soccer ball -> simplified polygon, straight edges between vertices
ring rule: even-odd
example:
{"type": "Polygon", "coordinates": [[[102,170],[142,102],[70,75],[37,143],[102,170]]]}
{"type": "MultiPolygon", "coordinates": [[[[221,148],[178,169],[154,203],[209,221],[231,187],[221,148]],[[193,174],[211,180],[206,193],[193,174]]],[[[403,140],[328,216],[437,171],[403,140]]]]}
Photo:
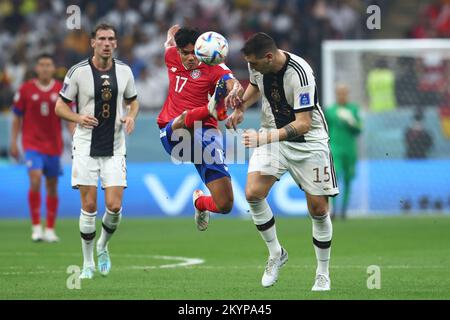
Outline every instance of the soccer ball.
{"type": "Polygon", "coordinates": [[[206,64],[211,65],[216,65],[221,63],[225,60],[228,53],[228,41],[221,34],[211,31],[201,34],[196,41],[194,50],[195,54],[200,61],[206,64]]]}

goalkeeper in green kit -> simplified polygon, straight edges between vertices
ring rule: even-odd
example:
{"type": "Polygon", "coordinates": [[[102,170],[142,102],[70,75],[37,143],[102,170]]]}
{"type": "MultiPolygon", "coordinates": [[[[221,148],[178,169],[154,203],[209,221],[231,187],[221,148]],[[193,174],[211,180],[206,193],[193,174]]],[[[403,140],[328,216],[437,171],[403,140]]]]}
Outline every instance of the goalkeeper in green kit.
{"type": "MultiPolygon", "coordinates": [[[[345,218],[350,194],[351,183],[355,175],[355,168],[358,155],[357,138],[361,131],[361,121],[359,113],[359,105],[348,102],[349,88],[345,85],[341,84],[336,87],[336,94],[337,102],[325,109],[325,114],[326,120],[328,124],[330,137],[332,154],[336,173],[338,180],[343,179],[343,185],[339,188],[343,187],[343,194],[341,212],[343,218],[345,218]]],[[[333,217],[337,212],[336,200],[334,200],[333,213],[333,217]]]]}

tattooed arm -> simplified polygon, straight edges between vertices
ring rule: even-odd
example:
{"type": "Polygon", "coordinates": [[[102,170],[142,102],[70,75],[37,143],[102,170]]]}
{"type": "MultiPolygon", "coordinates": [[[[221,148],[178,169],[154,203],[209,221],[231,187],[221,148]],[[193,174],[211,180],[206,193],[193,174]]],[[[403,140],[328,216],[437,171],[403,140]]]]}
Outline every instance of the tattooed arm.
{"type": "Polygon", "coordinates": [[[278,130],[279,137],[279,141],[289,140],[298,136],[304,135],[306,133],[310,130],[312,118],[312,111],[305,112],[296,113],[296,119],[282,128],[278,130]]]}

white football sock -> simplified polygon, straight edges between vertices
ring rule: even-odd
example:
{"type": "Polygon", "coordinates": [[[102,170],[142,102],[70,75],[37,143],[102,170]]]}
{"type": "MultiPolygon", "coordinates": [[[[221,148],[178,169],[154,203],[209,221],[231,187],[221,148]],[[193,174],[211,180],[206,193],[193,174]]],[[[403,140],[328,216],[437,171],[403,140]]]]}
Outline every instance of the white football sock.
{"type": "Polygon", "coordinates": [[[96,233],[96,228],[95,221],[97,212],[90,213],[85,211],[81,209],[79,221],[79,226],[81,237],[83,256],[83,267],[95,267],[94,256],[94,241],[96,233]]]}
{"type": "Polygon", "coordinates": [[[110,239],[120,223],[122,215],[122,207],[117,213],[110,211],[107,207],[102,220],[102,229],[100,237],[97,243],[97,251],[101,251],[105,250],[108,243],[110,239]]]}
{"type": "Polygon", "coordinates": [[[249,201],[250,211],[251,211],[253,220],[261,236],[266,243],[271,258],[276,257],[280,257],[282,249],[277,237],[276,231],[275,220],[273,214],[269,205],[268,204],[266,199],[256,201],[249,201]]]}
{"type": "Polygon", "coordinates": [[[316,274],[322,274],[329,275],[329,265],[331,246],[331,242],[333,229],[332,228],[332,223],[328,213],[323,216],[312,216],[311,214],[312,220],[313,248],[314,247],[318,265],[316,270],[316,274]]]}

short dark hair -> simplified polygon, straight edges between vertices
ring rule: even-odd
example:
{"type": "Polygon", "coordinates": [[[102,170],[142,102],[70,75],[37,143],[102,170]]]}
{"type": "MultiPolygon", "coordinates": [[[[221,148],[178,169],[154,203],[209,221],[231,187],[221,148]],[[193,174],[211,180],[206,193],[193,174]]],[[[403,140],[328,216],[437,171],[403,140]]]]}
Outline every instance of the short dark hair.
{"type": "Polygon", "coordinates": [[[199,30],[195,28],[182,27],[176,32],[174,37],[175,37],[176,46],[179,48],[183,48],[190,44],[194,45],[200,34],[199,30]]]}
{"type": "Polygon", "coordinates": [[[91,34],[91,38],[94,39],[96,38],[96,35],[99,30],[112,30],[114,33],[115,38],[117,38],[117,31],[113,25],[106,23],[101,23],[97,25],[96,26],[92,32],[91,34]]]}
{"type": "Polygon", "coordinates": [[[241,51],[245,56],[254,55],[258,59],[263,57],[268,52],[276,53],[277,47],[275,41],[270,36],[263,32],[259,32],[251,36],[245,43],[241,51]]]}
{"type": "Polygon", "coordinates": [[[42,59],[51,59],[53,61],[54,59],[52,55],[48,53],[41,53],[41,54],[37,56],[36,61],[37,62],[38,62],[42,59]]]}

